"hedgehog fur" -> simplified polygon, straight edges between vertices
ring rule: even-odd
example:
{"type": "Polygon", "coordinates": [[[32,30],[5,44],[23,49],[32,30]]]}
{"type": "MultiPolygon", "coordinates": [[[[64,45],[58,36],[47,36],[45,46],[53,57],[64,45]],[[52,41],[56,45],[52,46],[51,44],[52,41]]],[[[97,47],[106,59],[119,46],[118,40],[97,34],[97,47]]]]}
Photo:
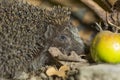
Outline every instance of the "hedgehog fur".
{"type": "Polygon", "coordinates": [[[45,63],[50,61],[49,60],[49,59],[47,51],[50,46],[55,46],[61,49],[65,49],[66,51],[77,50],[81,53],[83,52],[83,45],[82,43],[75,40],[74,35],[72,35],[72,32],[68,29],[72,27],[72,25],[70,19],[70,12],[68,8],[59,7],[55,7],[49,10],[38,8],[40,7],[35,7],[31,5],[21,3],[14,0],[10,0],[9,2],[6,0],[1,0],[0,3],[0,72],[1,70],[0,75],[2,77],[14,76],[16,72],[21,71],[25,71],[25,72],[37,70],[39,67],[44,66],[45,63]]]}

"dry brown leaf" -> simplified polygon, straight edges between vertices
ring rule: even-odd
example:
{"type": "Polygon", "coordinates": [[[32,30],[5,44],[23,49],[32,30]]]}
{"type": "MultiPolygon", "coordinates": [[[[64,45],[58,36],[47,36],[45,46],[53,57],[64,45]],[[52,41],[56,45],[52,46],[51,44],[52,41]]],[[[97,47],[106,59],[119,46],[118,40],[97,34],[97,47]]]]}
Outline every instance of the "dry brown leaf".
{"type": "Polygon", "coordinates": [[[57,71],[54,67],[49,67],[46,72],[47,75],[50,76],[56,75],[57,71]]]}
{"type": "Polygon", "coordinates": [[[64,78],[66,78],[66,73],[65,72],[71,69],[66,65],[62,65],[64,66],[61,66],[59,70],[54,68],[55,67],[49,67],[46,72],[47,75],[50,76],[54,76],[54,75],[64,78]]]}
{"type": "Polygon", "coordinates": [[[64,72],[70,70],[70,69],[71,68],[66,65],[62,66],[59,68],[59,71],[63,71],[64,72]]]}
{"type": "Polygon", "coordinates": [[[53,57],[57,57],[64,54],[62,54],[62,53],[58,48],[54,47],[50,47],[48,50],[53,57]]]}
{"type": "Polygon", "coordinates": [[[68,56],[68,55],[62,53],[58,48],[54,47],[50,47],[49,50],[48,50],[53,57],[57,57],[59,60],[64,61],[70,61],[79,62],[83,61],[81,62],[85,62],[87,61],[81,58],[81,57],[77,55],[78,54],[74,52],[76,51],[72,51],[71,53],[72,54],[68,56]]]}

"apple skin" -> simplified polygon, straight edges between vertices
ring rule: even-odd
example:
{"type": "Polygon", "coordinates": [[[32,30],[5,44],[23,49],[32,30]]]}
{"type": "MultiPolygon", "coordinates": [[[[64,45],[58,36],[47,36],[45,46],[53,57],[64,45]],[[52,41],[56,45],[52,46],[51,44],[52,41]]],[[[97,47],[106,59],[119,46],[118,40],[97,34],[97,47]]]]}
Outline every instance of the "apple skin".
{"type": "Polygon", "coordinates": [[[102,62],[115,64],[120,63],[120,34],[119,33],[115,33],[108,31],[102,31],[98,33],[93,40],[90,50],[91,52],[91,56],[94,61],[99,63],[102,62]]]}

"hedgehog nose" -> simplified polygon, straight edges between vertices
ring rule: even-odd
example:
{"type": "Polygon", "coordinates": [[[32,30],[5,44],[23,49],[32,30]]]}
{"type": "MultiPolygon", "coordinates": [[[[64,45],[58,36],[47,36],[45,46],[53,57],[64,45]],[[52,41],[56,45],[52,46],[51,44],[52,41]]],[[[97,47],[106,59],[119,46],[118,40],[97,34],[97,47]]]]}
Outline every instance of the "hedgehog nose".
{"type": "Polygon", "coordinates": [[[80,45],[77,45],[75,46],[73,51],[74,51],[79,55],[85,53],[84,46],[80,45]]]}

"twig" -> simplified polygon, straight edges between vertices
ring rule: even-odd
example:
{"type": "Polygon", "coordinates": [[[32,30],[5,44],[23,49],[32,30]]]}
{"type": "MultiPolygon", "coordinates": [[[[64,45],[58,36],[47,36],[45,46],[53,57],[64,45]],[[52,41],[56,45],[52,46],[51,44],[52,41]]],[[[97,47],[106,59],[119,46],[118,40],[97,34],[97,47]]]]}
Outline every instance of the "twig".
{"type": "MultiPolygon", "coordinates": [[[[115,27],[119,29],[120,29],[120,27],[114,24],[108,20],[108,17],[107,20],[108,24],[110,24],[110,25],[115,27]]],[[[107,13],[107,15],[108,15],[108,14],[107,13]]]]}
{"type": "MultiPolygon", "coordinates": [[[[96,3],[92,0],[81,0],[82,4],[83,3],[93,10],[105,23],[106,21],[106,11],[103,9],[96,3]]],[[[108,14],[109,16],[109,13],[108,14]]],[[[111,20],[110,19],[110,21],[111,21],[111,20]]]]}

